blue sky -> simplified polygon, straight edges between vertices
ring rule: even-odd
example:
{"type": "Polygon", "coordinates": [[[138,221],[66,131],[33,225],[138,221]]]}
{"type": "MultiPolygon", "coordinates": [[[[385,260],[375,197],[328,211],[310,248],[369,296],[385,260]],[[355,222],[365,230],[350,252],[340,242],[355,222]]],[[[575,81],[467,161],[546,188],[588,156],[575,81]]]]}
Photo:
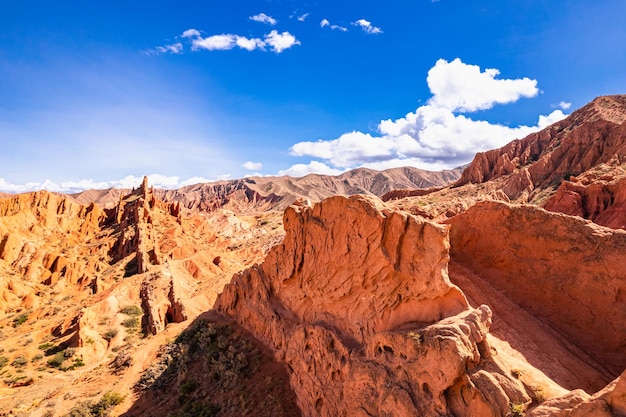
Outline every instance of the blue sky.
{"type": "Polygon", "coordinates": [[[379,169],[408,164],[429,169],[451,168],[469,162],[475,153],[499,146],[559,119],[599,95],[626,93],[626,1],[541,1],[381,0],[327,1],[258,0],[217,2],[19,0],[0,3],[0,191],[16,192],[42,188],[60,191],[135,185],[147,173],[157,186],[174,187],[189,183],[251,175],[338,173],[361,165],[379,169]]]}

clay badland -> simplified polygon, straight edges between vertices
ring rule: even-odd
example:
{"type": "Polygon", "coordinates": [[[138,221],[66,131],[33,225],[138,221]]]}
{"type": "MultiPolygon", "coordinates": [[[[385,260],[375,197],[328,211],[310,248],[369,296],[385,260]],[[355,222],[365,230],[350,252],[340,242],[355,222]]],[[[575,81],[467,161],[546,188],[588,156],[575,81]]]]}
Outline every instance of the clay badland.
{"type": "Polygon", "coordinates": [[[0,416],[243,416],[625,416],[626,412],[626,226],[626,95],[599,97],[560,122],[499,149],[478,154],[466,168],[434,173],[406,167],[382,172],[360,169],[337,176],[263,177],[194,185],[177,190],[152,189],[147,180],[136,190],[94,190],[71,196],[42,192],[0,197],[0,416]]]}

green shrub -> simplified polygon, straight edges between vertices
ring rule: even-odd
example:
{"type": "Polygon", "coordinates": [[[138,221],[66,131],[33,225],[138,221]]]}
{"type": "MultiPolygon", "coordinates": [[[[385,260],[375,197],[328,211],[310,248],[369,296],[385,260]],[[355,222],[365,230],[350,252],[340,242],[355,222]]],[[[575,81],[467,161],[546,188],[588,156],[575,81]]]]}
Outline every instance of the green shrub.
{"type": "Polygon", "coordinates": [[[8,362],[8,358],[4,356],[0,356],[0,369],[2,369],[8,362]]]}
{"type": "Polygon", "coordinates": [[[13,326],[14,328],[24,323],[28,320],[28,314],[26,313],[24,313],[17,317],[18,318],[13,319],[13,326]]]}
{"type": "Polygon", "coordinates": [[[15,358],[11,364],[13,367],[18,368],[24,367],[28,362],[27,358],[23,356],[19,356],[15,358]]]}
{"type": "Polygon", "coordinates": [[[106,340],[109,341],[111,340],[117,335],[118,331],[114,329],[109,329],[104,333],[102,337],[106,340]]]}
{"type": "Polygon", "coordinates": [[[524,416],[525,406],[523,403],[518,403],[514,404],[511,404],[510,407],[508,417],[522,417],[524,416]]]}
{"type": "Polygon", "coordinates": [[[126,315],[134,316],[138,316],[143,314],[141,308],[135,305],[130,305],[122,308],[119,312],[126,315]]]}
{"type": "Polygon", "coordinates": [[[63,351],[60,351],[55,354],[52,358],[47,361],[48,366],[54,368],[61,369],[64,361],[66,360],[65,355],[63,351]]]}
{"type": "Polygon", "coordinates": [[[127,328],[130,329],[136,329],[139,325],[139,321],[137,317],[130,317],[122,322],[122,325],[127,328]]]}
{"type": "Polygon", "coordinates": [[[125,397],[118,393],[109,391],[105,393],[99,401],[91,407],[91,413],[95,416],[107,416],[110,409],[119,404],[123,401],[125,397]]]}
{"type": "Polygon", "coordinates": [[[45,351],[50,350],[50,349],[55,347],[54,343],[46,342],[38,346],[39,349],[45,351]]]}

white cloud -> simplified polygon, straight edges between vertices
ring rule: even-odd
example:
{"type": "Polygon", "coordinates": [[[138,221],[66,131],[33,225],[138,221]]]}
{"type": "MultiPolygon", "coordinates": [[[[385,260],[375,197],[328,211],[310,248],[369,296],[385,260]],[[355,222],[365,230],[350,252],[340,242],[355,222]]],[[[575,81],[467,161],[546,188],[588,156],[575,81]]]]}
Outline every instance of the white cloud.
{"type": "Polygon", "coordinates": [[[234,48],[236,44],[236,36],[228,34],[223,34],[221,35],[213,35],[205,38],[199,37],[193,39],[192,44],[192,49],[195,50],[201,49],[214,50],[229,50],[234,48]]]}
{"type": "Polygon", "coordinates": [[[355,22],[351,23],[355,26],[359,27],[365,32],[369,34],[379,34],[383,33],[382,29],[374,26],[372,26],[371,22],[368,21],[364,19],[360,19],[355,22]]]}
{"type": "Polygon", "coordinates": [[[178,42],[177,43],[161,46],[156,47],[155,50],[159,53],[164,53],[181,54],[183,50],[183,46],[182,43],[178,42]]]}
{"type": "Polygon", "coordinates": [[[285,170],[280,170],[278,173],[279,177],[284,175],[294,177],[302,177],[312,173],[327,175],[339,175],[346,170],[343,170],[332,168],[325,164],[321,162],[317,161],[312,161],[308,164],[296,164],[285,170]]]}
{"type": "Polygon", "coordinates": [[[250,16],[249,19],[258,22],[266,24],[273,26],[277,24],[277,20],[269,16],[264,13],[263,13],[258,14],[253,16],[250,16]]]}
{"type": "Polygon", "coordinates": [[[263,166],[261,162],[256,162],[248,161],[243,164],[242,165],[243,168],[247,170],[253,171],[257,171],[262,169],[263,166]]]}
{"type": "MultiPolygon", "coordinates": [[[[89,179],[74,181],[68,181],[57,183],[48,179],[41,182],[28,182],[24,184],[13,184],[8,182],[4,179],[0,177],[0,192],[21,193],[42,190],[71,194],[80,192],[91,189],[98,189],[119,188],[129,189],[138,187],[142,184],[143,177],[129,175],[121,179],[109,181],[96,181],[89,179]]],[[[209,179],[201,177],[194,177],[181,181],[180,177],[176,176],[167,176],[159,174],[152,174],[147,176],[149,185],[157,188],[174,189],[193,184],[212,182],[217,181],[214,179],[209,179]]],[[[230,174],[219,176],[218,180],[230,178],[230,174]]]]}
{"type": "MultiPolygon", "coordinates": [[[[330,170],[346,170],[362,166],[381,169],[405,165],[410,165],[430,169],[452,168],[470,161],[476,152],[500,147],[516,138],[522,138],[567,116],[559,109],[546,116],[539,116],[536,126],[524,126],[510,127],[481,120],[474,120],[463,115],[455,114],[454,111],[473,111],[490,108],[497,104],[514,102],[522,97],[531,97],[537,94],[536,81],[525,78],[521,80],[496,80],[497,69],[481,72],[477,66],[467,65],[456,59],[451,63],[441,60],[429,71],[428,84],[433,95],[426,105],[421,106],[404,117],[394,120],[382,120],[378,126],[378,135],[355,131],[343,134],[337,139],[302,142],[294,144],[289,150],[293,156],[309,156],[326,162],[312,161],[330,170]],[[482,84],[483,89],[475,89],[472,83],[482,84]]],[[[300,164],[291,168],[297,167],[297,172],[302,172],[308,165],[300,164]]]]}
{"type": "Polygon", "coordinates": [[[301,22],[304,22],[306,19],[310,14],[311,13],[306,13],[297,17],[297,20],[301,22]]]}
{"type": "Polygon", "coordinates": [[[184,38],[191,38],[200,37],[201,35],[201,34],[198,30],[194,29],[189,29],[185,31],[184,31],[181,36],[184,38]]]}
{"type": "Polygon", "coordinates": [[[295,45],[300,45],[300,41],[297,40],[294,36],[287,32],[278,33],[276,30],[272,30],[269,34],[265,35],[265,44],[271,46],[274,52],[279,53],[286,49],[288,49],[295,45]]]}
{"type": "Polygon", "coordinates": [[[238,47],[251,51],[258,48],[262,50],[265,46],[265,43],[261,39],[255,38],[249,38],[238,36],[235,37],[236,41],[235,42],[238,47]]]}
{"type": "Polygon", "coordinates": [[[563,101],[562,101],[558,103],[558,107],[559,107],[564,110],[568,110],[571,107],[572,103],[563,101]]]}
{"type": "Polygon", "coordinates": [[[223,34],[204,37],[196,29],[190,29],[182,33],[184,38],[191,38],[192,50],[196,51],[202,49],[211,51],[218,50],[230,50],[236,47],[250,51],[258,49],[265,51],[267,46],[276,53],[280,53],[287,49],[300,44],[296,37],[288,32],[279,33],[278,31],[274,30],[264,36],[264,39],[256,38],[249,38],[233,34],[223,34]]]}
{"type": "Polygon", "coordinates": [[[329,21],[327,19],[323,19],[320,23],[320,27],[328,27],[333,30],[338,30],[344,32],[346,32],[348,29],[344,27],[337,25],[333,24],[331,25],[329,21]]]}
{"type": "Polygon", "coordinates": [[[479,66],[465,64],[458,58],[450,62],[440,58],[433,68],[429,69],[427,80],[428,85],[433,96],[430,100],[430,104],[448,109],[451,111],[470,112],[492,108],[496,104],[505,104],[514,102],[523,97],[533,97],[538,94],[537,81],[525,77],[521,79],[495,79],[500,70],[494,69],[486,69],[482,73],[479,66]]]}

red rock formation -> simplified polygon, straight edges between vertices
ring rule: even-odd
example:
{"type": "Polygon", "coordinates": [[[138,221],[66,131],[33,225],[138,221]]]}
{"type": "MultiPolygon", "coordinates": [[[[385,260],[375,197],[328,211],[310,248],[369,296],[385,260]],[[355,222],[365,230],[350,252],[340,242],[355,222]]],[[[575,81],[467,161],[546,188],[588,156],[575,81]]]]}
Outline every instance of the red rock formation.
{"type": "Polygon", "coordinates": [[[587,105],[574,112],[565,119],[523,139],[513,141],[499,149],[477,154],[470,165],[455,184],[456,187],[470,183],[480,183],[515,173],[506,183],[503,189],[510,199],[527,198],[532,197],[531,192],[536,188],[546,188],[559,183],[564,177],[580,174],[600,164],[615,158],[626,161],[626,95],[599,97],[587,105]]]}
{"type": "Polygon", "coordinates": [[[568,181],[564,180],[560,185],[555,194],[545,203],[544,208],[550,211],[583,217],[589,219],[598,224],[613,228],[626,229],[626,170],[616,159],[607,164],[603,164],[577,177],[571,177],[568,181]]]}
{"type": "Polygon", "coordinates": [[[449,220],[451,227],[450,236],[452,257],[476,272],[518,304],[544,320],[564,334],[573,342],[591,354],[615,376],[626,368],[626,334],[623,327],[626,322],[626,275],[623,269],[616,266],[626,262],[626,232],[605,228],[579,218],[552,213],[530,206],[516,206],[499,202],[483,202],[477,204],[464,213],[449,220]]]}
{"type": "Polygon", "coordinates": [[[348,198],[332,197],[312,207],[301,205],[289,207],[284,216],[286,235],[284,242],[273,249],[263,263],[236,275],[216,301],[215,309],[235,320],[274,350],[277,358],[287,363],[291,370],[291,382],[304,416],[324,416],[413,415],[438,416],[453,413],[458,416],[502,416],[508,412],[509,402],[526,403],[530,401],[519,381],[513,379],[493,360],[485,336],[492,320],[488,306],[470,310],[462,293],[450,283],[447,275],[448,245],[446,228],[403,213],[383,208],[380,202],[361,196],[348,198]]]}
{"type": "Polygon", "coordinates": [[[527,417],[609,417],[622,416],[626,415],[626,370],[622,375],[609,384],[606,388],[591,396],[580,390],[576,390],[569,393],[564,396],[548,400],[527,414],[527,417]]]}
{"type": "Polygon", "coordinates": [[[386,202],[392,200],[400,199],[410,197],[420,196],[424,196],[443,189],[440,186],[439,188],[419,189],[399,189],[390,191],[380,197],[382,201],[386,202]]]}

